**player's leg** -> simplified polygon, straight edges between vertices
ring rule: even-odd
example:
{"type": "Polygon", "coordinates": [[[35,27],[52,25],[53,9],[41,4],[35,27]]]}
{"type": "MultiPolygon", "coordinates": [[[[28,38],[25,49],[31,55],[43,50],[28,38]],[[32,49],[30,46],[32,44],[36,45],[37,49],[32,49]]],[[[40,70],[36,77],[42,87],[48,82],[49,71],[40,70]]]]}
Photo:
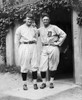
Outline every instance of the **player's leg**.
{"type": "Polygon", "coordinates": [[[27,86],[27,74],[28,70],[26,65],[24,66],[25,65],[21,66],[21,74],[23,85],[23,90],[27,90],[28,89],[27,86]]]}
{"type": "Polygon", "coordinates": [[[41,73],[42,83],[40,88],[43,89],[46,87],[46,71],[41,71],[41,73]]]}
{"type": "Polygon", "coordinates": [[[59,62],[59,48],[58,47],[54,47],[53,49],[52,47],[52,52],[51,52],[49,57],[50,57],[49,61],[50,59],[49,64],[50,79],[50,88],[54,88],[53,81],[54,83],[54,78],[56,74],[56,72],[59,62]]]}
{"type": "Polygon", "coordinates": [[[56,70],[50,70],[50,86],[48,87],[53,88],[54,88],[54,83],[53,85],[55,74],[56,74],[56,70]]]}
{"type": "Polygon", "coordinates": [[[42,81],[41,87],[39,88],[44,89],[46,86],[46,72],[48,68],[48,56],[46,52],[46,51],[47,50],[43,51],[41,55],[40,68],[41,75],[42,81]]]}
{"type": "Polygon", "coordinates": [[[25,90],[29,89],[27,87],[27,73],[21,73],[23,82],[23,89],[25,90]]]}
{"type": "Polygon", "coordinates": [[[23,90],[27,90],[28,89],[27,86],[27,71],[28,73],[27,66],[26,65],[22,65],[21,68],[21,74],[23,85],[23,90]]]}
{"type": "Polygon", "coordinates": [[[38,66],[37,61],[37,52],[36,45],[33,45],[32,48],[32,52],[33,50],[32,54],[31,59],[32,57],[31,63],[32,69],[32,73],[33,85],[35,90],[38,89],[37,80],[37,72],[38,68],[37,64],[38,66]]]}
{"type": "Polygon", "coordinates": [[[22,44],[20,47],[19,51],[20,49],[19,53],[21,54],[19,56],[21,69],[21,75],[23,83],[23,89],[25,90],[29,89],[27,87],[27,73],[30,66],[29,65],[30,56],[29,53],[30,55],[28,46],[25,45],[27,44],[22,44]]]}
{"type": "Polygon", "coordinates": [[[38,89],[37,80],[37,71],[32,71],[33,85],[35,90],[38,89]]]}

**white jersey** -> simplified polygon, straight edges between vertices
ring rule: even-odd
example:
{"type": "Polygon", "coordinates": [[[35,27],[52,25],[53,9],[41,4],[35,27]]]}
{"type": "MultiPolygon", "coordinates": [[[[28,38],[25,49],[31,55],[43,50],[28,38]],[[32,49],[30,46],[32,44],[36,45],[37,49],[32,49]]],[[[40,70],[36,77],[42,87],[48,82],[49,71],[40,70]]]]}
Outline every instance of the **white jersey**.
{"type": "Polygon", "coordinates": [[[44,44],[50,44],[46,46],[43,46],[42,48],[41,57],[40,66],[40,70],[43,71],[47,71],[48,67],[51,71],[57,70],[57,69],[59,62],[59,57],[60,53],[58,45],[59,46],[61,46],[64,41],[64,40],[66,37],[66,36],[65,32],[58,27],[54,25],[49,25],[47,28],[43,27],[39,28],[40,38],[41,36],[41,42],[44,44]],[[51,44],[53,45],[50,45],[51,44]]]}
{"type": "Polygon", "coordinates": [[[38,33],[36,32],[38,32],[36,28],[32,27],[34,26],[29,27],[25,24],[24,24],[19,27],[18,28],[16,31],[15,36],[15,45],[18,49],[18,61],[21,68],[21,72],[26,73],[28,72],[28,70],[36,71],[37,69],[36,70],[37,64],[37,52],[36,43],[30,44],[26,43],[28,44],[24,44],[24,42],[34,41],[37,42],[37,37],[38,33]]]}
{"type": "Polygon", "coordinates": [[[18,45],[21,43],[19,42],[26,42],[33,41],[37,41],[37,33],[38,35],[37,31],[38,32],[36,28],[33,28],[33,26],[29,27],[25,24],[24,24],[19,27],[18,28],[16,31],[15,38],[15,44],[18,45]]]}
{"type": "Polygon", "coordinates": [[[58,27],[54,25],[49,25],[46,29],[44,26],[40,28],[39,27],[39,31],[41,38],[41,42],[45,44],[46,42],[48,44],[53,43],[53,45],[55,41],[57,44],[57,45],[61,46],[63,42],[66,37],[66,36],[65,32],[58,27]]]}

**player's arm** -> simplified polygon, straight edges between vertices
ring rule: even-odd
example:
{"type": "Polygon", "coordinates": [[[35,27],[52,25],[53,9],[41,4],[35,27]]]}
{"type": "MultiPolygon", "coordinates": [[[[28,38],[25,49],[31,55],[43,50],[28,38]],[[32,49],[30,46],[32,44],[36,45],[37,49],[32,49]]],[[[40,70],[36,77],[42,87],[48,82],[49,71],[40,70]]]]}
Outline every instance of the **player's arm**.
{"type": "Polygon", "coordinates": [[[63,30],[56,26],[55,25],[54,30],[58,36],[58,41],[57,41],[53,44],[60,46],[62,45],[67,35],[66,34],[63,30]]]}
{"type": "Polygon", "coordinates": [[[39,34],[39,30],[36,28],[34,28],[35,32],[35,37],[37,40],[38,41],[39,34]]]}
{"type": "Polygon", "coordinates": [[[38,37],[40,37],[40,29],[38,29],[38,37]]]}
{"type": "Polygon", "coordinates": [[[15,33],[15,46],[18,47],[19,47],[20,43],[21,34],[20,29],[21,28],[17,28],[16,32],[15,33]]]}

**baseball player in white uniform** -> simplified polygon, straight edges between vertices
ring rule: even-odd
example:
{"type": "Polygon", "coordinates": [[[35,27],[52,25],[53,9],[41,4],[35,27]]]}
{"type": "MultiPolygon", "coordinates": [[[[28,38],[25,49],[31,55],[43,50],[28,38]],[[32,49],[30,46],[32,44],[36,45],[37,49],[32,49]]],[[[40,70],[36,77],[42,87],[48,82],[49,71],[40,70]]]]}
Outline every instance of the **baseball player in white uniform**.
{"type": "Polygon", "coordinates": [[[60,56],[59,46],[61,46],[64,41],[66,37],[66,33],[58,27],[55,25],[51,25],[50,23],[50,19],[48,14],[46,13],[45,12],[42,16],[43,23],[43,27],[40,27],[39,30],[40,35],[41,39],[42,47],[41,55],[40,68],[42,80],[42,83],[40,88],[43,89],[46,87],[46,72],[48,68],[48,64],[49,64],[50,80],[50,84],[49,86],[50,88],[54,88],[53,82],[54,80],[55,71],[57,70],[57,67],[59,63],[59,54],[60,56]]]}
{"type": "Polygon", "coordinates": [[[28,89],[27,84],[27,74],[28,70],[32,70],[32,74],[34,86],[34,89],[38,89],[37,82],[37,52],[36,48],[37,40],[37,36],[38,32],[37,34],[37,29],[32,26],[33,16],[32,14],[27,14],[26,19],[26,23],[17,28],[15,36],[15,45],[18,46],[19,61],[20,67],[21,67],[21,71],[22,79],[24,83],[23,84],[23,89],[26,90],[28,89]]]}

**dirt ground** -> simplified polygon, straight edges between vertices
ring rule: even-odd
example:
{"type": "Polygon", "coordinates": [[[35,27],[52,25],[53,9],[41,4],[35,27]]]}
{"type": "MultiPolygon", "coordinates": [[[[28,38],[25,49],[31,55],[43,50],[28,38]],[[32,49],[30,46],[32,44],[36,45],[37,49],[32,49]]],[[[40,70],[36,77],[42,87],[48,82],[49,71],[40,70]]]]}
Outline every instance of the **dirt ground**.
{"type": "MultiPolygon", "coordinates": [[[[0,99],[1,100],[11,100],[8,98],[4,99],[5,97],[3,96],[5,95],[1,94],[5,91],[16,88],[21,87],[22,87],[22,83],[23,85],[22,80],[20,74],[13,74],[7,73],[5,74],[0,74],[0,98],[3,97],[4,97],[4,98],[2,99],[0,99]]],[[[82,86],[77,87],[72,89],[69,89],[67,90],[52,96],[48,97],[47,97],[41,100],[82,100],[82,86]]],[[[27,84],[29,85],[32,84],[31,80],[28,80],[27,84]]],[[[12,99],[12,100],[23,100],[23,99],[20,98],[21,99],[17,98],[19,99],[16,98],[12,99]]],[[[24,99],[25,100],[26,100],[28,99],[24,99]]]]}
{"type": "MultiPolygon", "coordinates": [[[[21,87],[23,83],[22,82],[21,75],[19,74],[14,74],[6,73],[4,74],[0,74],[0,92],[4,91],[18,87],[21,87]]],[[[29,79],[28,78],[27,84],[32,84],[31,80],[29,79]],[[28,81],[29,81],[29,82],[28,83],[28,81]]]]}

